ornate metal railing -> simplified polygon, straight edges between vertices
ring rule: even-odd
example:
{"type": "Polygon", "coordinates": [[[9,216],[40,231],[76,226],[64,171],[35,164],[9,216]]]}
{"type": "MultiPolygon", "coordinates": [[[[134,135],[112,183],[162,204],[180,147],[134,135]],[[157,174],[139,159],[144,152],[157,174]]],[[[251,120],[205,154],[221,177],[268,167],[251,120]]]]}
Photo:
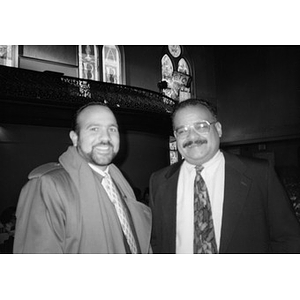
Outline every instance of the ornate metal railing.
{"type": "Polygon", "coordinates": [[[40,104],[68,106],[81,105],[88,102],[95,101],[105,102],[110,106],[125,109],[140,111],[144,111],[166,114],[170,114],[173,110],[175,103],[172,99],[165,96],[159,93],[148,90],[135,87],[81,79],[65,76],[59,73],[47,72],[40,72],[10,67],[0,66],[0,101],[13,101],[32,102],[40,104]]]}

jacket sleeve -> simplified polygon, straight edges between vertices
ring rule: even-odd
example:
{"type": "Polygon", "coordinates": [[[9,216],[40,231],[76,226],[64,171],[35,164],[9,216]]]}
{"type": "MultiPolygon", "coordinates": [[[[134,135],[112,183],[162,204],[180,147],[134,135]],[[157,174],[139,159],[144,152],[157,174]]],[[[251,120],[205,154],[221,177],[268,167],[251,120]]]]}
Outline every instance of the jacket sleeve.
{"type": "Polygon", "coordinates": [[[14,246],[14,253],[63,253],[63,244],[65,237],[65,225],[64,227],[65,214],[61,202],[61,198],[57,190],[55,183],[50,176],[42,176],[42,177],[31,179],[23,188],[20,195],[16,213],[17,219],[14,246]]]}
{"type": "Polygon", "coordinates": [[[300,253],[300,225],[297,219],[291,203],[284,188],[274,170],[272,167],[269,167],[268,172],[268,213],[270,228],[270,232],[272,244],[272,253],[300,253]]]}

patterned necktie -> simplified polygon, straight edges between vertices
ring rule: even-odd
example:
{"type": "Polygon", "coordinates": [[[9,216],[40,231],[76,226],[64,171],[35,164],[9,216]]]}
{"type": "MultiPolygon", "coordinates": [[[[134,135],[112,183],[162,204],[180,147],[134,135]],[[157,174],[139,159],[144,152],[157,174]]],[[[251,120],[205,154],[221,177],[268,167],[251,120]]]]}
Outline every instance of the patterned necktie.
{"type": "Polygon", "coordinates": [[[137,254],[137,247],[135,239],[133,235],[131,227],[129,223],[127,214],[126,213],[124,205],[121,200],[118,196],[116,189],[109,174],[105,172],[105,176],[102,181],[104,187],[109,196],[110,199],[114,205],[120,222],[121,226],[126,238],[132,254],[137,254]]]}
{"type": "Polygon", "coordinates": [[[196,166],[196,175],[194,183],[194,254],[213,254],[218,253],[216,241],[212,216],[211,206],[210,202],[207,188],[204,180],[201,174],[202,169],[203,171],[203,166],[196,166]]]}

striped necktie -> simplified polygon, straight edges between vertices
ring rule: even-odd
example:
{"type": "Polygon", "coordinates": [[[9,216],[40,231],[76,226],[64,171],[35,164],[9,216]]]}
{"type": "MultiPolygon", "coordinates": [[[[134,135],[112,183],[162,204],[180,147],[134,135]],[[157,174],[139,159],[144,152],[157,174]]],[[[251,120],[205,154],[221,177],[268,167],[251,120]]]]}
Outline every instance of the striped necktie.
{"type": "Polygon", "coordinates": [[[124,234],[128,243],[129,246],[132,254],[137,254],[137,247],[135,239],[133,235],[131,227],[129,223],[128,217],[126,213],[124,205],[119,197],[115,187],[109,174],[105,172],[105,176],[102,181],[102,183],[105,189],[108,194],[110,199],[114,205],[124,234]]]}
{"type": "Polygon", "coordinates": [[[211,206],[210,202],[207,188],[204,180],[201,174],[202,169],[203,171],[203,166],[196,166],[196,175],[194,183],[194,254],[213,254],[218,253],[213,223],[211,206]]]}

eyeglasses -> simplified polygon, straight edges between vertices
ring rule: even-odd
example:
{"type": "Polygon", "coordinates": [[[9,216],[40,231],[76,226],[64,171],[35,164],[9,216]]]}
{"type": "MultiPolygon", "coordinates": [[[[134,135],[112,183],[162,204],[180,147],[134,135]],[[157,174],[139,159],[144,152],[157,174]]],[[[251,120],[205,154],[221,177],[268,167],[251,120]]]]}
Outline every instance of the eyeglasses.
{"type": "Polygon", "coordinates": [[[174,135],[175,137],[180,139],[185,138],[189,135],[190,131],[191,127],[192,128],[199,134],[205,134],[209,133],[211,125],[217,123],[217,121],[211,122],[204,120],[205,121],[197,122],[191,125],[187,125],[182,127],[180,127],[174,130],[174,135]]]}

